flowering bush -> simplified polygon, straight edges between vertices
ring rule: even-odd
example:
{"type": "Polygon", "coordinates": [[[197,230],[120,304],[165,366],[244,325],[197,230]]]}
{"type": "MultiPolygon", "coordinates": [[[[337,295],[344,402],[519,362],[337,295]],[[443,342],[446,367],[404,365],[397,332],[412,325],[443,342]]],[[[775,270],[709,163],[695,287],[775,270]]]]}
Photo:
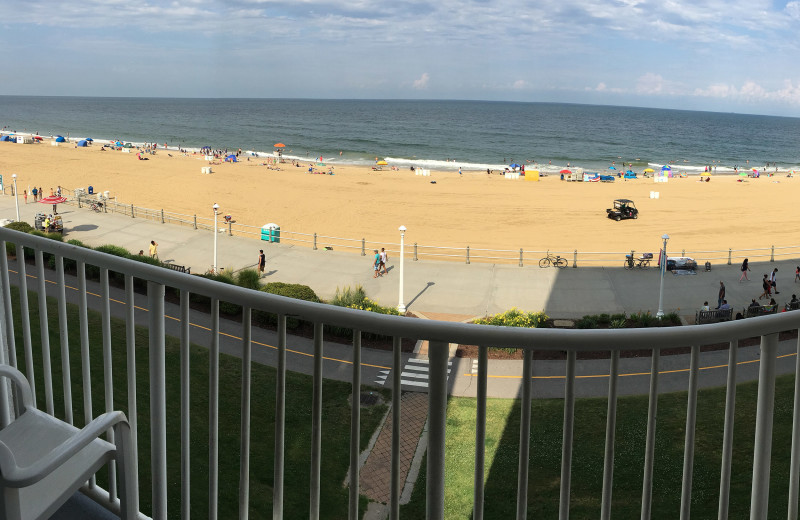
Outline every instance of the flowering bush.
{"type": "Polygon", "coordinates": [[[539,328],[545,326],[549,318],[544,312],[525,312],[513,307],[508,311],[483,318],[475,320],[473,323],[500,326],[532,328],[539,328]]]}

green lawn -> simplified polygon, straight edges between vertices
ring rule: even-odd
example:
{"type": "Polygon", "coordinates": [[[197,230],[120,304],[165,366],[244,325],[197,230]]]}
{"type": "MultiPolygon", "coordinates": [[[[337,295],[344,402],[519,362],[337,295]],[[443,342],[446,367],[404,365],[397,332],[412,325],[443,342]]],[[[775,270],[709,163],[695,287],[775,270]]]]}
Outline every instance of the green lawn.
{"type": "MultiPolygon", "coordinates": [[[[520,401],[489,399],[487,407],[485,517],[489,519],[515,518],[518,465],[520,401]]],[[[532,430],[530,444],[528,518],[555,518],[558,513],[563,412],[563,400],[537,400],[532,403],[532,430]]],[[[607,399],[578,399],[576,403],[570,513],[573,518],[598,518],[600,513],[607,399]]],[[[654,476],[652,519],[679,517],[687,393],[672,393],[659,396],[654,476]]],[[[647,411],[647,396],[619,398],[612,514],[613,518],[639,518],[640,510],[647,411]]],[[[725,389],[700,390],[697,418],[697,432],[691,512],[693,518],[715,518],[718,504],[725,389]]],[[[470,519],[473,493],[475,399],[451,398],[448,406],[447,435],[445,517],[449,519],[470,519]]],[[[749,518],[757,383],[738,385],[737,395],[730,507],[730,518],[749,518]]],[[[786,518],[794,377],[785,375],[777,381],[770,495],[770,518],[786,518]]],[[[424,464],[423,473],[415,488],[411,503],[402,509],[405,518],[424,518],[424,464]]]]}
{"type": "MultiPolygon", "coordinates": [[[[287,372],[286,390],[285,486],[284,507],[286,519],[308,516],[309,498],[312,378],[287,372]]],[[[348,491],[343,484],[349,465],[350,384],[325,380],[323,387],[323,440],[321,518],[339,519],[347,517],[348,491]]],[[[250,518],[272,518],[275,385],[275,369],[253,363],[252,376],[250,494],[250,518]]],[[[219,509],[221,518],[238,518],[240,400],[241,396],[241,359],[222,354],[220,359],[219,450],[219,509]]],[[[208,350],[193,344],[191,350],[191,474],[192,516],[199,518],[208,517],[208,350]]],[[[168,510],[170,518],[178,518],[180,511],[180,413],[179,340],[166,337],[166,357],[168,510]]],[[[140,492],[141,511],[149,515],[151,506],[148,357],[148,330],[139,326],[136,331],[136,356],[140,492]]],[[[114,408],[127,411],[125,321],[111,318],[113,360],[114,408]]],[[[104,411],[102,340],[100,313],[89,311],[93,411],[95,416],[104,411]]],[[[68,305],[70,358],[74,417],[76,424],[83,424],[83,403],[77,306],[68,305]]],[[[48,298],[48,315],[56,415],[64,418],[61,363],[57,307],[54,299],[48,298]]],[[[36,369],[37,405],[45,410],[37,294],[29,292],[32,342],[36,369]]],[[[361,444],[364,448],[387,408],[382,405],[361,410],[361,444]]],[[[14,305],[18,364],[25,373],[18,290],[14,287],[11,292],[14,305]]],[[[362,514],[367,504],[362,496],[362,514]]],[[[97,479],[102,483],[106,480],[102,474],[97,479]]]]}

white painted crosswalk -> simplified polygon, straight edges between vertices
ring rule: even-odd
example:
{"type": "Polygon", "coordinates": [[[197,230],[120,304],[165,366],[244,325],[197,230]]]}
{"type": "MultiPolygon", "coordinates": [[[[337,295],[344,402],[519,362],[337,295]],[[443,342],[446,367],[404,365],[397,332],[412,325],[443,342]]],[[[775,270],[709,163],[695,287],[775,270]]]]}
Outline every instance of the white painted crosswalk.
{"type": "MultiPolygon", "coordinates": [[[[429,360],[413,358],[408,360],[401,372],[401,385],[426,388],[428,387],[429,375],[429,360]]],[[[375,383],[381,385],[385,385],[390,375],[391,370],[383,370],[379,372],[375,383]]],[[[452,361],[448,361],[448,377],[451,370],[452,361]]]]}

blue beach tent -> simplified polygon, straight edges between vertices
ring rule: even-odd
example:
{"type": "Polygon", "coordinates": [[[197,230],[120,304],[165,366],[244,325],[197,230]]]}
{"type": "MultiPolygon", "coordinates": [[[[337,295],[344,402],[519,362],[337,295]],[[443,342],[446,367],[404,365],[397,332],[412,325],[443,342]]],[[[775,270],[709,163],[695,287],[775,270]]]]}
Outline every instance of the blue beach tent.
{"type": "Polygon", "coordinates": [[[77,143],[78,148],[79,147],[87,147],[88,145],[88,144],[87,140],[82,140],[77,143]]]}
{"type": "Polygon", "coordinates": [[[60,142],[64,142],[67,140],[62,136],[57,136],[55,140],[57,142],[62,143],[60,142]]]}
{"type": "Polygon", "coordinates": [[[234,154],[230,154],[225,159],[226,161],[235,162],[239,162],[234,154]]]}
{"type": "Polygon", "coordinates": [[[12,140],[10,136],[6,135],[5,135],[1,137],[0,136],[0,141],[10,141],[12,140]]]}

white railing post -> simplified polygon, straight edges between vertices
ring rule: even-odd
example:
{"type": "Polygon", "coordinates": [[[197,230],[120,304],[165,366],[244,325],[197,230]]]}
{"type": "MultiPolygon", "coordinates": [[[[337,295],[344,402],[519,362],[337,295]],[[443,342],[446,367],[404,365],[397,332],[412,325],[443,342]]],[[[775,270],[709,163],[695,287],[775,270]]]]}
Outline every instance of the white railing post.
{"type": "Polygon", "coordinates": [[[426,519],[439,519],[444,518],[444,487],[446,419],[447,407],[447,374],[449,345],[447,342],[430,340],[429,345],[429,415],[428,424],[429,428],[427,462],[426,491],[426,519]]]}
{"type": "Polygon", "coordinates": [[[683,471],[681,498],[681,520],[689,520],[690,514],[694,459],[698,383],[699,373],[699,358],[700,350],[698,345],[692,345],[691,350],[690,371],[685,432],[683,471]]]}
{"type": "Polygon", "coordinates": [[[655,442],[655,436],[658,396],[658,383],[660,351],[655,349],[652,354],[648,410],[645,453],[643,483],[641,510],[641,520],[649,520],[651,516],[652,496],[652,488],[655,442]]]}
{"type": "Polygon", "coordinates": [[[164,302],[165,286],[148,280],[149,353],[150,375],[151,454],[152,508],[153,520],[167,520],[167,485],[166,420],[166,378],[165,355],[164,302]]]}
{"type": "Polygon", "coordinates": [[[353,329],[353,357],[351,383],[352,391],[351,414],[350,443],[350,460],[349,499],[348,520],[359,520],[359,510],[360,484],[359,480],[360,432],[360,421],[361,367],[361,332],[353,329]]]}
{"type": "Polygon", "coordinates": [[[735,415],[736,385],[736,379],[738,348],[738,341],[731,341],[729,345],[729,355],[726,394],[725,416],[723,435],[720,487],[718,513],[718,520],[726,520],[728,516],[731,472],[733,445],[733,439],[735,415]]]}
{"type": "Polygon", "coordinates": [[[532,350],[525,350],[523,359],[521,409],[518,466],[517,501],[517,511],[516,516],[517,520],[522,520],[527,518],[527,507],[529,463],[530,435],[532,371],[532,350]]]}
{"type": "Polygon", "coordinates": [[[310,490],[310,508],[309,519],[314,520],[319,519],[320,505],[320,500],[322,433],[322,393],[323,379],[322,375],[323,353],[323,324],[319,322],[314,322],[314,347],[313,370],[311,445],[310,490]]]}
{"type": "Polygon", "coordinates": [[[775,373],[776,355],[778,343],[778,333],[761,336],[761,348],[757,401],[755,435],[750,520],[759,520],[768,518],[769,487],[775,386],[775,373]]]}
{"type": "Polygon", "coordinates": [[[273,519],[283,519],[284,471],[285,414],[286,354],[287,347],[286,328],[286,315],[278,314],[277,332],[278,336],[277,353],[276,382],[275,427],[274,466],[273,503],[273,519]]]}
{"type": "Polygon", "coordinates": [[[484,516],[485,450],[487,399],[488,357],[488,347],[479,345],[478,358],[478,371],[475,436],[475,459],[473,509],[473,520],[483,520],[484,516]]]}
{"type": "Polygon", "coordinates": [[[573,436],[574,415],[575,393],[574,389],[575,383],[575,376],[576,354],[575,350],[569,350],[567,354],[564,407],[562,442],[562,456],[561,479],[559,514],[560,520],[568,520],[569,516],[569,512],[571,481],[571,471],[573,436]]]}
{"type": "Polygon", "coordinates": [[[619,350],[613,350],[611,354],[608,399],[605,444],[601,512],[601,520],[611,520],[611,509],[613,485],[615,442],[616,419],[617,403],[617,388],[619,369],[619,361],[620,355],[619,350]]]}
{"type": "Polygon", "coordinates": [[[793,412],[792,441],[791,450],[789,488],[788,519],[798,519],[798,491],[800,487],[800,337],[799,335],[796,346],[795,380],[793,412]]]}

